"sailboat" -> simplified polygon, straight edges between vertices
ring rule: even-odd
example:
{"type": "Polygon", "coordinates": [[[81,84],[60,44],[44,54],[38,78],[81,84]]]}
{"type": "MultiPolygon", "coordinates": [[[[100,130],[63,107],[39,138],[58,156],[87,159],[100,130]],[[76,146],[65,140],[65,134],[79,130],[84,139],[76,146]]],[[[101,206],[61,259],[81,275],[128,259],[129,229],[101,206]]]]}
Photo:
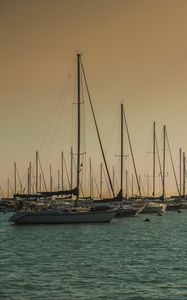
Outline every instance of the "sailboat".
{"type": "MultiPolygon", "coordinates": [[[[121,161],[120,166],[121,164],[120,173],[120,190],[119,194],[121,197],[121,201],[119,207],[119,209],[116,215],[116,217],[132,217],[136,216],[140,213],[143,208],[143,206],[141,207],[137,207],[130,205],[129,206],[126,202],[126,199],[123,198],[123,171],[124,167],[123,160],[124,156],[123,138],[123,128],[124,110],[123,103],[121,103],[121,151],[120,155],[121,161]]],[[[128,131],[128,128],[126,128],[127,129],[128,131]]],[[[127,127],[127,123],[126,126],[127,127]]],[[[125,120],[126,122],[126,119],[125,120]]]]}
{"type": "Polygon", "coordinates": [[[81,98],[80,94],[81,94],[80,84],[81,80],[81,69],[84,75],[83,67],[81,60],[81,54],[77,53],[77,98],[78,102],[77,109],[77,185],[74,190],[74,194],[76,198],[74,207],[68,208],[63,207],[61,208],[50,207],[44,206],[43,208],[38,207],[33,209],[31,207],[24,209],[23,204],[9,219],[9,221],[18,224],[58,224],[81,223],[89,223],[110,222],[117,212],[117,209],[113,208],[113,209],[102,210],[96,209],[93,207],[83,208],[78,206],[79,201],[80,171],[80,155],[81,133],[81,128],[80,124],[81,110],[80,111],[81,98]]]}
{"type": "Polygon", "coordinates": [[[161,171],[161,165],[159,156],[158,155],[160,169],[161,177],[162,180],[163,194],[161,197],[157,198],[155,196],[155,166],[156,160],[155,162],[156,146],[157,145],[156,141],[155,122],[153,122],[153,188],[152,197],[147,197],[149,198],[145,199],[145,205],[142,211],[142,213],[157,213],[158,215],[162,215],[166,212],[167,206],[168,205],[161,200],[165,198],[165,127],[164,125],[163,132],[164,130],[163,149],[163,174],[161,171]]]}

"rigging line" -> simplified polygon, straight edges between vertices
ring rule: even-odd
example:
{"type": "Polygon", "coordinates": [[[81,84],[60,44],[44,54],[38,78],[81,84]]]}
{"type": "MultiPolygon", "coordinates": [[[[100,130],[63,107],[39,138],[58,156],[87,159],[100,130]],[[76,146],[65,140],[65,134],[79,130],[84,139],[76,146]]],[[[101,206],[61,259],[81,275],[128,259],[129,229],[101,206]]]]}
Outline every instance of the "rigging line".
{"type": "Polygon", "coordinates": [[[85,122],[86,122],[85,117],[86,113],[85,115],[85,103],[84,98],[83,83],[83,79],[81,75],[81,90],[82,98],[82,102],[83,106],[82,104],[83,114],[83,123],[82,125],[83,129],[82,140],[83,148],[83,152],[86,152],[86,148],[85,135],[85,127],[86,129],[85,122]]]}
{"type": "Polygon", "coordinates": [[[1,186],[0,187],[0,191],[3,198],[4,198],[4,194],[1,186]]]}
{"type": "Polygon", "coordinates": [[[43,182],[45,190],[46,192],[47,190],[47,188],[44,176],[43,170],[41,164],[40,158],[38,155],[38,159],[41,172],[43,182]]]}
{"type": "Polygon", "coordinates": [[[9,180],[9,185],[13,196],[14,193],[13,188],[10,181],[9,180]]]}
{"type": "Polygon", "coordinates": [[[90,104],[92,113],[94,120],[95,125],[98,137],[101,150],[105,166],[107,173],[108,178],[110,185],[110,187],[112,191],[113,196],[115,196],[114,194],[114,190],[113,188],[111,179],[108,168],[105,156],[102,144],[99,131],[95,115],[93,108],[93,104],[92,104],[90,92],[88,87],[87,80],[85,75],[84,68],[82,62],[81,63],[82,70],[84,78],[84,79],[86,86],[87,91],[90,104]]]}
{"type": "Polygon", "coordinates": [[[166,132],[166,138],[168,146],[170,157],[172,165],[172,167],[174,174],[175,181],[177,189],[178,194],[180,195],[180,191],[179,186],[177,180],[176,172],[175,169],[172,156],[169,142],[167,131],[166,132]]]}
{"type": "Polygon", "coordinates": [[[21,180],[17,167],[16,165],[16,172],[18,177],[21,190],[22,191],[23,190],[23,186],[21,180]]]}
{"type": "Polygon", "coordinates": [[[70,190],[71,186],[71,185],[68,173],[67,168],[66,162],[64,157],[63,155],[65,169],[68,182],[69,188],[70,190]]]}
{"type": "Polygon", "coordinates": [[[132,195],[133,193],[133,182],[131,182],[131,178],[133,177],[130,178],[129,172],[127,175],[127,181],[130,188],[132,195]]]}
{"type": "MultiPolygon", "coordinates": [[[[44,168],[46,168],[47,162],[49,159],[50,154],[52,151],[52,149],[54,145],[54,141],[57,134],[57,129],[59,125],[61,118],[62,112],[65,104],[66,98],[65,98],[62,104],[60,109],[59,110],[58,117],[56,121],[55,127],[53,132],[52,139],[50,144],[50,148],[49,148],[47,156],[46,161],[44,168]]],[[[51,123],[52,125],[52,120],[51,123]]]]}
{"type": "Polygon", "coordinates": [[[31,174],[33,177],[33,183],[31,185],[33,193],[34,193],[34,185],[36,188],[36,180],[34,170],[31,164],[31,174]]]}
{"type": "MultiPolygon", "coordinates": [[[[116,115],[113,125],[110,135],[109,140],[108,140],[106,148],[108,149],[109,148],[111,143],[112,143],[112,137],[113,137],[117,134],[114,134],[115,129],[116,130],[118,134],[119,131],[118,128],[120,125],[120,120],[119,122],[120,118],[119,117],[120,113],[120,109],[118,109],[116,115]],[[116,128],[117,126],[117,130],[116,128]]],[[[115,149],[115,151],[118,147],[117,148],[118,144],[117,139],[116,138],[115,149]]]]}
{"type": "MultiPolygon", "coordinates": [[[[54,110],[52,113],[47,129],[44,135],[44,137],[39,148],[39,152],[40,152],[42,148],[47,136],[53,120],[57,110],[60,104],[62,98],[65,91],[66,86],[67,86],[71,77],[72,70],[74,66],[75,62],[76,61],[74,61],[70,69],[70,71],[67,76],[67,80],[66,78],[65,83],[58,99],[58,101],[54,110]]],[[[64,100],[63,105],[65,101],[66,100],[64,100]]]]}
{"type": "Polygon", "coordinates": [[[118,183],[115,172],[114,174],[114,180],[118,191],[119,191],[119,187],[118,183]]]}
{"type": "Polygon", "coordinates": [[[92,172],[94,179],[97,191],[98,195],[100,195],[99,189],[98,186],[96,179],[96,177],[92,166],[91,165],[92,172]]]}
{"type": "Polygon", "coordinates": [[[138,181],[141,181],[141,188],[144,196],[146,194],[145,191],[145,181],[144,183],[142,179],[140,175],[140,180],[138,181]]]}
{"type": "MultiPolygon", "coordinates": [[[[83,196],[84,198],[84,194],[82,184],[83,183],[79,182],[80,188],[83,196]]],[[[74,156],[73,159],[73,164],[76,171],[77,169],[77,167],[75,163],[74,156]]]]}
{"type": "Polygon", "coordinates": [[[126,117],[125,112],[123,109],[123,114],[125,122],[126,130],[129,143],[131,153],[133,164],[135,175],[138,188],[139,196],[141,196],[141,192],[140,185],[138,178],[136,167],[135,162],[134,156],[133,154],[131,142],[129,133],[126,117]]]}
{"type": "Polygon", "coordinates": [[[54,141],[56,136],[57,130],[60,120],[61,117],[59,113],[59,116],[56,122],[56,123],[53,135],[52,134],[52,139],[50,145],[50,149],[49,147],[48,153],[46,158],[46,162],[44,168],[46,168],[47,163],[49,159],[49,157],[52,151],[52,149],[54,145],[54,141]]]}
{"type": "MultiPolygon", "coordinates": [[[[23,193],[26,189],[27,183],[27,179],[26,180],[24,187],[21,182],[21,184],[22,189],[23,193]]],[[[27,174],[28,173],[28,169],[26,169],[22,177],[22,178],[26,179],[24,178],[27,178],[27,174]]],[[[21,181],[20,179],[20,183],[21,181]]],[[[19,176],[18,177],[19,179],[19,176]]]]}
{"type": "Polygon", "coordinates": [[[155,136],[156,147],[158,159],[160,172],[161,184],[162,186],[163,184],[163,180],[162,171],[161,162],[160,158],[158,145],[156,133],[155,136]]]}
{"type": "MultiPolygon", "coordinates": [[[[109,187],[107,178],[106,177],[105,169],[103,169],[103,172],[105,180],[109,194],[110,198],[112,196],[111,193],[111,191],[109,187]]],[[[106,191],[105,194],[106,196],[106,191]]]]}
{"type": "Polygon", "coordinates": [[[73,105],[77,103],[77,85],[76,87],[77,83],[77,79],[75,73],[73,78],[73,76],[72,75],[73,79],[72,80],[73,84],[72,82],[73,90],[72,102],[71,119],[71,147],[73,147],[73,141],[75,138],[77,132],[76,129],[76,125],[75,125],[77,120],[76,119],[75,114],[76,116],[75,109],[75,105],[73,105]]]}
{"type": "Polygon", "coordinates": [[[151,149],[151,138],[149,138],[149,143],[147,145],[146,151],[146,155],[144,157],[144,162],[143,162],[141,170],[141,174],[145,172],[145,173],[149,173],[148,171],[150,167],[150,163],[151,165],[150,160],[148,154],[152,153],[150,149],[151,149]]]}

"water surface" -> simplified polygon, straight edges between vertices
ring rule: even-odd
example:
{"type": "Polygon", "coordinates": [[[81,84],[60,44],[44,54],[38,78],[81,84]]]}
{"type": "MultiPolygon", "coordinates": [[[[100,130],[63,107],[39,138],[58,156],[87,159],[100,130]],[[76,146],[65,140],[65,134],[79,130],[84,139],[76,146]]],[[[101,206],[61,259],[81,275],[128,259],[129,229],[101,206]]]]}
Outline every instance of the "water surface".
{"type": "Polygon", "coordinates": [[[27,300],[31,299],[46,300],[60,299],[75,300],[99,299],[114,300],[128,299],[139,300],[187,300],[187,210],[182,210],[182,213],[168,212],[163,216],[151,215],[143,215],[133,218],[114,219],[110,224],[51,225],[16,226],[7,221],[11,213],[0,213],[0,299],[7,300],[27,300]],[[147,217],[151,218],[151,222],[142,222],[147,217]]]}

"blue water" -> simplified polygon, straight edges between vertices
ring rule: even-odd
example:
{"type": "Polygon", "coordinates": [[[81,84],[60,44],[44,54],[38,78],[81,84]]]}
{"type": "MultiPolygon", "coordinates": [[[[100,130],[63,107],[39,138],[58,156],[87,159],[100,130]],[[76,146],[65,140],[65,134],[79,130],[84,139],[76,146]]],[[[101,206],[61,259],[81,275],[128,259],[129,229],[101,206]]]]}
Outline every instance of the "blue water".
{"type": "Polygon", "coordinates": [[[11,224],[7,221],[10,214],[0,213],[0,299],[19,300],[39,299],[44,300],[62,299],[73,300],[95,299],[118,300],[125,299],[141,300],[145,299],[150,300],[156,299],[163,300],[187,300],[187,210],[183,210],[180,214],[176,212],[167,212],[164,216],[144,215],[134,218],[114,219],[110,224],[52,225],[16,226],[11,224]],[[148,216],[152,222],[142,222],[148,216]]]}

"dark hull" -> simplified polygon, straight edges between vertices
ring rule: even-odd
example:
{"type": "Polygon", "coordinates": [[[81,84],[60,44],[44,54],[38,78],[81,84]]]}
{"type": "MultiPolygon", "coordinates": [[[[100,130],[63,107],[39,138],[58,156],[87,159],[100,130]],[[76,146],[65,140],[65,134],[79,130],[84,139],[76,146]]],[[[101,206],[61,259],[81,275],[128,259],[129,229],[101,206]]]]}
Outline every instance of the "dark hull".
{"type": "Polygon", "coordinates": [[[29,211],[31,212],[17,212],[11,216],[9,220],[10,222],[14,222],[16,224],[63,224],[84,223],[105,223],[110,222],[115,215],[116,214],[116,210],[109,210],[109,211],[77,212],[73,213],[65,212],[54,212],[48,211],[35,212],[29,211]]]}
{"type": "Polygon", "coordinates": [[[120,218],[121,217],[134,217],[138,215],[139,211],[139,210],[134,208],[130,209],[132,208],[126,209],[120,208],[115,216],[116,217],[120,218]]]}
{"type": "Polygon", "coordinates": [[[170,211],[176,211],[182,208],[182,204],[181,203],[179,204],[172,203],[167,205],[167,209],[165,210],[170,211]]]}

